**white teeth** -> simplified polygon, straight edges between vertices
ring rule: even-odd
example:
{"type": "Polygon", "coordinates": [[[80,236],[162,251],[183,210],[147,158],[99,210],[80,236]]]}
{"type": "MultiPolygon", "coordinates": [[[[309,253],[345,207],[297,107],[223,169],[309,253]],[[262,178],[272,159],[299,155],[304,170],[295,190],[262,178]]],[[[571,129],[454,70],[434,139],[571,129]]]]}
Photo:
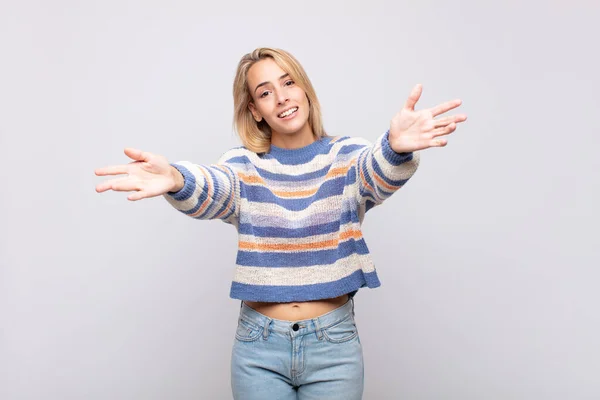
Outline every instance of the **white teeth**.
{"type": "Polygon", "coordinates": [[[286,117],[292,114],[293,112],[297,111],[298,108],[297,107],[286,111],[286,112],[279,114],[279,117],[282,118],[286,117]]]}

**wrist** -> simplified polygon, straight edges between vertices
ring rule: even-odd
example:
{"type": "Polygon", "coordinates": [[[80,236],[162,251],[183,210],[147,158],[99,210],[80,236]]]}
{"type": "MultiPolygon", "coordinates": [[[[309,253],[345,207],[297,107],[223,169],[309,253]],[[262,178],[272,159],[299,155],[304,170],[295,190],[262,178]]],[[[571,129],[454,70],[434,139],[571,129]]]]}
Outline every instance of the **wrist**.
{"type": "Polygon", "coordinates": [[[384,135],[381,142],[381,146],[383,154],[387,161],[394,165],[399,165],[412,158],[413,152],[400,149],[394,149],[391,144],[389,137],[389,129],[384,135]]]}
{"type": "Polygon", "coordinates": [[[183,176],[179,170],[173,166],[171,165],[170,173],[173,181],[173,185],[170,191],[172,193],[180,191],[184,186],[185,181],[183,176]]]}

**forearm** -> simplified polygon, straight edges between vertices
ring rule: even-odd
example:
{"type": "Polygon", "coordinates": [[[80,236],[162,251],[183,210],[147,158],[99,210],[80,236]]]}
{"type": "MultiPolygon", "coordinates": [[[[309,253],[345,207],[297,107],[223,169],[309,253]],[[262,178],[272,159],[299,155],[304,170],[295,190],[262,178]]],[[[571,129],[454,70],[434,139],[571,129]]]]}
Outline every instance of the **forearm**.
{"type": "Polygon", "coordinates": [[[236,175],[229,167],[222,165],[198,165],[182,161],[177,163],[171,164],[176,182],[173,187],[178,190],[165,194],[166,200],[175,208],[188,216],[199,219],[227,219],[236,214],[239,194],[239,183],[236,175]]]}
{"type": "Polygon", "coordinates": [[[400,153],[396,153],[390,146],[387,133],[378,138],[378,140],[370,147],[364,150],[359,156],[357,162],[357,180],[359,188],[359,201],[364,201],[369,199],[377,204],[379,204],[398,190],[411,178],[417,169],[419,164],[420,156],[418,152],[400,153]]]}

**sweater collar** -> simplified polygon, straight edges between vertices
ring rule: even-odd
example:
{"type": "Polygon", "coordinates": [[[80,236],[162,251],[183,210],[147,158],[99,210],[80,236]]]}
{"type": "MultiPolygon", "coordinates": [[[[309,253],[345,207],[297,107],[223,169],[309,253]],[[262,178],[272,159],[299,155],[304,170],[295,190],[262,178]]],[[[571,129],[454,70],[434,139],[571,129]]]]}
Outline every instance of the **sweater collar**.
{"type": "Polygon", "coordinates": [[[308,162],[317,155],[322,153],[322,150],[326,148],[330,138],[328,137],[323,137],[307,145],[299,148],[289,149],[278,147],[271,144],[269,153],[268,154],[282,163],[287,164],[298,164],[308,162]]]}

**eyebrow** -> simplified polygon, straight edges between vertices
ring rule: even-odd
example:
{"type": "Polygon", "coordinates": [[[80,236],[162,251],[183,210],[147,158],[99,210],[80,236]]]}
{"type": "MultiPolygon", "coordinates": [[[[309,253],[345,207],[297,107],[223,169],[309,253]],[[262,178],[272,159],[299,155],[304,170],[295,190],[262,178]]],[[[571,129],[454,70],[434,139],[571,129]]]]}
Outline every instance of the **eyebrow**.
{"type": "MultiPolygon", "coordinates": [[[[270,83],[268,80],[257,85],[254,91],[255,92],[260,87],[270,83]]],[[[284,78],[289,76],[289,74],[287,73],[279,77],[279,81],[280,80],[284,78]]]]}

